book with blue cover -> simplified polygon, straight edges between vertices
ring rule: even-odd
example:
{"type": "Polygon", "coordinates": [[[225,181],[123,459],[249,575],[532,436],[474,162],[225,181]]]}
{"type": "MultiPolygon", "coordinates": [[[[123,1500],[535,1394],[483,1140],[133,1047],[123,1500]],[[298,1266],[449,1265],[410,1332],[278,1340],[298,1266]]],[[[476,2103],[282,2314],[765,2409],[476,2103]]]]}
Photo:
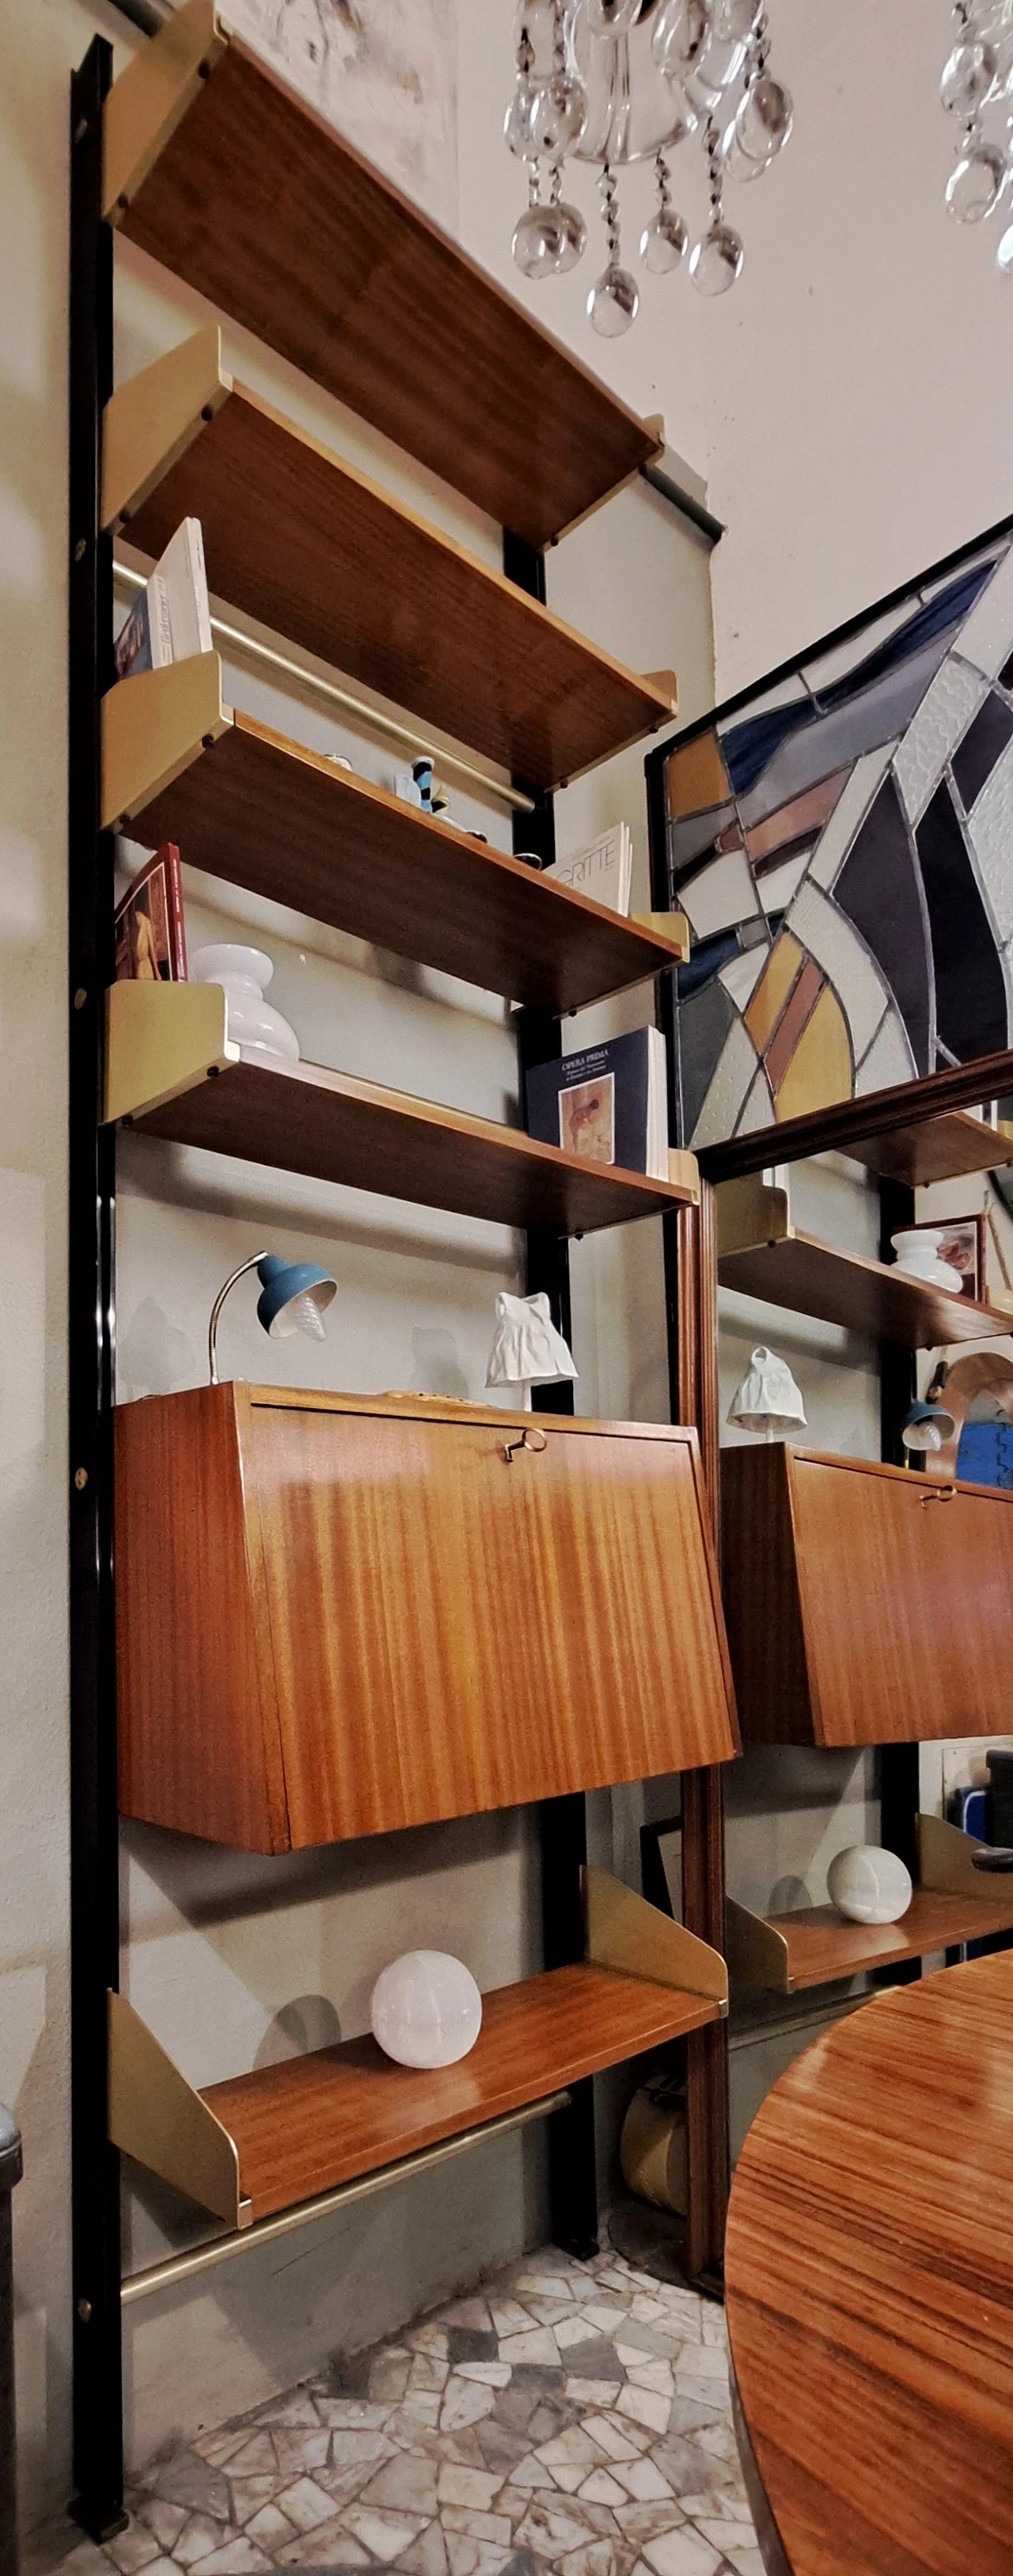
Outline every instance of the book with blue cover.
{"type": "Polygon", "coordinates": [[[648,1026],[530,1069],[526,1085],[527,1128],[530,1136],[584,1159],[616,1165],[662,1181],[668,1178],[668,1119],[665,1040],[658,1029],[648,1026]]]}

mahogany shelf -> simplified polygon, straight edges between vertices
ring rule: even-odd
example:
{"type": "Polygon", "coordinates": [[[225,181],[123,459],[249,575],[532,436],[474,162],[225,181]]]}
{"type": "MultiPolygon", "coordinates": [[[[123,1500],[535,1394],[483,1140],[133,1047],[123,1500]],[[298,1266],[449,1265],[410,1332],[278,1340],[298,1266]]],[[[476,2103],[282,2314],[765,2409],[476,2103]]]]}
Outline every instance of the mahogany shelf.
{"type": "Polygon", "coordinates": [[[116,81],[105,108],[106,211],[120,231],[500,522],[535,546],[544,545],[659,453],[659,438],[426,217],[219,23],[212,0],[190,0],[116,81]]]}
{"type": "Polygon", "coordinates": [[[551,2094],[563,2087],[719,2018],[719,2005],[707,1998],[585,1963],[559,1968],[484,1995],[482,2029],[474,2050],[456,2065],[436,2070],[413,2070],[393,2065],[369,2036],[208,2087],[202,2096],[238,2148],[240,2188],[255,2221],[551,2094]]]}
{"type": "Polygon", "coordinates": [[[917,1123],[902,1123],[876,1136],[859,1140],[845,1149],[875,1175],[915,1188],[1003,1166],[1013,1161],[1013,1130],[1007,1126],[993,1128],[980,1118],[959,1110],[917,1123]]]}
{"type": "Polygon", "coordinates": [[[763,1928],[776,1935],[783,1948],[783,1960],[777,1960],[771,1943],[766,1966],[745,1980],[788,1995],[902,1961],[909,1961],[1013,1929],[1013,1881],[1007,1881],[1007,1894],[980,1898],[928,1889],[915,1889],[908,1912],[897,1923],[881,1926],[846,1922],[831,1904],[764,1918],[763,1928]]]}
{"type": "MultiPolygon", "coordinates": [[[[188,863],[370,942],[551,1014],[564,1014],[678,964],[688,952],[672,915],[672,937],[637,924],[407,804],[236,710],[216,739],[207,732],[210,704],[195,713],[188,766],[169,784],[128,798],[151,842],[177,841],[188,863]]],[[[148,691],[157,691],[166,674],[144,675],[148,691]]]]}
{"type": "Polygon", "coordinates": [[[844,1252],[794,1228],[784,1238],[720,1252],[719,1284],[769,1303],[912,1349],[928,1348],[1008,1334],[1013,1328],[1013,1318],[900,1272],[898,1268],[844,1252]]]}
{"type": "Polygon", "coordinates": [[[578,634],[541,603],[223,372],[214,325],[120,388],[107,408],[104,516],[126,524],[131,543],[155,560],[187,514],[200,520],[210,593],[426,722],[448,732],[537,789],[553,788],[672,719],[672,688],[635,674],[578,634]]]}
{"type": "MultiPolygon", "coordinates": [[[[189,1086],[154,1107],[130,1107],[117,1061],[117,1010],[129,1011],[137,986],[112,987],[110,1115],[129,1120],[141,1134],[511,1226],[568,1235],[598,1230],[634,1217],[667,1212],[694,1199],[693,1189],[573,1157],[515,1130],[311,1064],[268,1066],[240,1061],[189,1073],[189,1086]]],[[[156,1008],[171,991],[189,996],[191,987],[149,988],[156,1008]]]]}

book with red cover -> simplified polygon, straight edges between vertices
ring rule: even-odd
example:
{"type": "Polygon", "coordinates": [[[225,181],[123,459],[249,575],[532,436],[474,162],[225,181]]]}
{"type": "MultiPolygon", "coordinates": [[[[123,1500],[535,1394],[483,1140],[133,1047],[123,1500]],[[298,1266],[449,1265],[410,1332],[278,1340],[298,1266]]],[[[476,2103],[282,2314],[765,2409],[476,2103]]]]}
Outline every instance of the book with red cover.
{"type": "Polygon", "coordinates": [[[187,981],[187,965],[179,852],[177,846],[168,842],[149,858],[130,884],[115,912],[115,975],[117,980],[187,981]]]}

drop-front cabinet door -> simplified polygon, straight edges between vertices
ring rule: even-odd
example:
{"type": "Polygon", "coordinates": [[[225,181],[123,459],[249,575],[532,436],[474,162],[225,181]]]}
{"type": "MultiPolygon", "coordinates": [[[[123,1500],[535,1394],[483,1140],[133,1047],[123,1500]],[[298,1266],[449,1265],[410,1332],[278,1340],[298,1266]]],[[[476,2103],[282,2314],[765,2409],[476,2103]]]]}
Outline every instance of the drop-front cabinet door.
{"type": "Polygon", "coordinates": [[[743,1736],[747,1742],[859,1745],[1003,1732],[1013,1726],[1013,1494],[945,1483],[887,1465],[829,1456],[776,1443],[722,1451],[722,1567],[729,1642],[743,1736]]]}
{"type": "Polygon", "coordinates": [[[1006,1732],[1013,1723],[1013,1497],[976,1487],[941,1484],[907,1471],[826,1460],[795,1453],[792,1470],[793,1508],[802,1620],[813,1695],[816,1741],[842,1745],[1006,1732]]]}
{"type": "Polygon", "coordinates": [[[256,1394],[251,1402],[244,1482],[258,1512],[290,1835],[293,1846],[358,1835],[724,1759],[737,1748],[725,1643],[701,1501],[695,1437],[685,1431],[615,1426],[558,1427],[558,1417],[527,1417],[542,1446],[503,1453],[522,1433],[510,1418],[378,1408],[376,1412],[272,1402],[256,1394]]]}

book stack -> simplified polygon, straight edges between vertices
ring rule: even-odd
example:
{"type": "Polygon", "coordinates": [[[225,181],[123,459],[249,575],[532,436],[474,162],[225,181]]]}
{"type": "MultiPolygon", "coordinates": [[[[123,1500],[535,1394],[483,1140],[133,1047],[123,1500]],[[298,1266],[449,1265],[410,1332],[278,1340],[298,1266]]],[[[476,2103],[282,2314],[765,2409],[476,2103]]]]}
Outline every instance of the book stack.
{"type": "Polygon", "coordinates": [[[649,1026],[533,1068],[526,1077],[527,1132],[540,1141],[560,1148],[567,1153],[665,1180],[669,1177],[668,1140],[667,1055],[664,1037],[657,1028],[649,1026]]]}

